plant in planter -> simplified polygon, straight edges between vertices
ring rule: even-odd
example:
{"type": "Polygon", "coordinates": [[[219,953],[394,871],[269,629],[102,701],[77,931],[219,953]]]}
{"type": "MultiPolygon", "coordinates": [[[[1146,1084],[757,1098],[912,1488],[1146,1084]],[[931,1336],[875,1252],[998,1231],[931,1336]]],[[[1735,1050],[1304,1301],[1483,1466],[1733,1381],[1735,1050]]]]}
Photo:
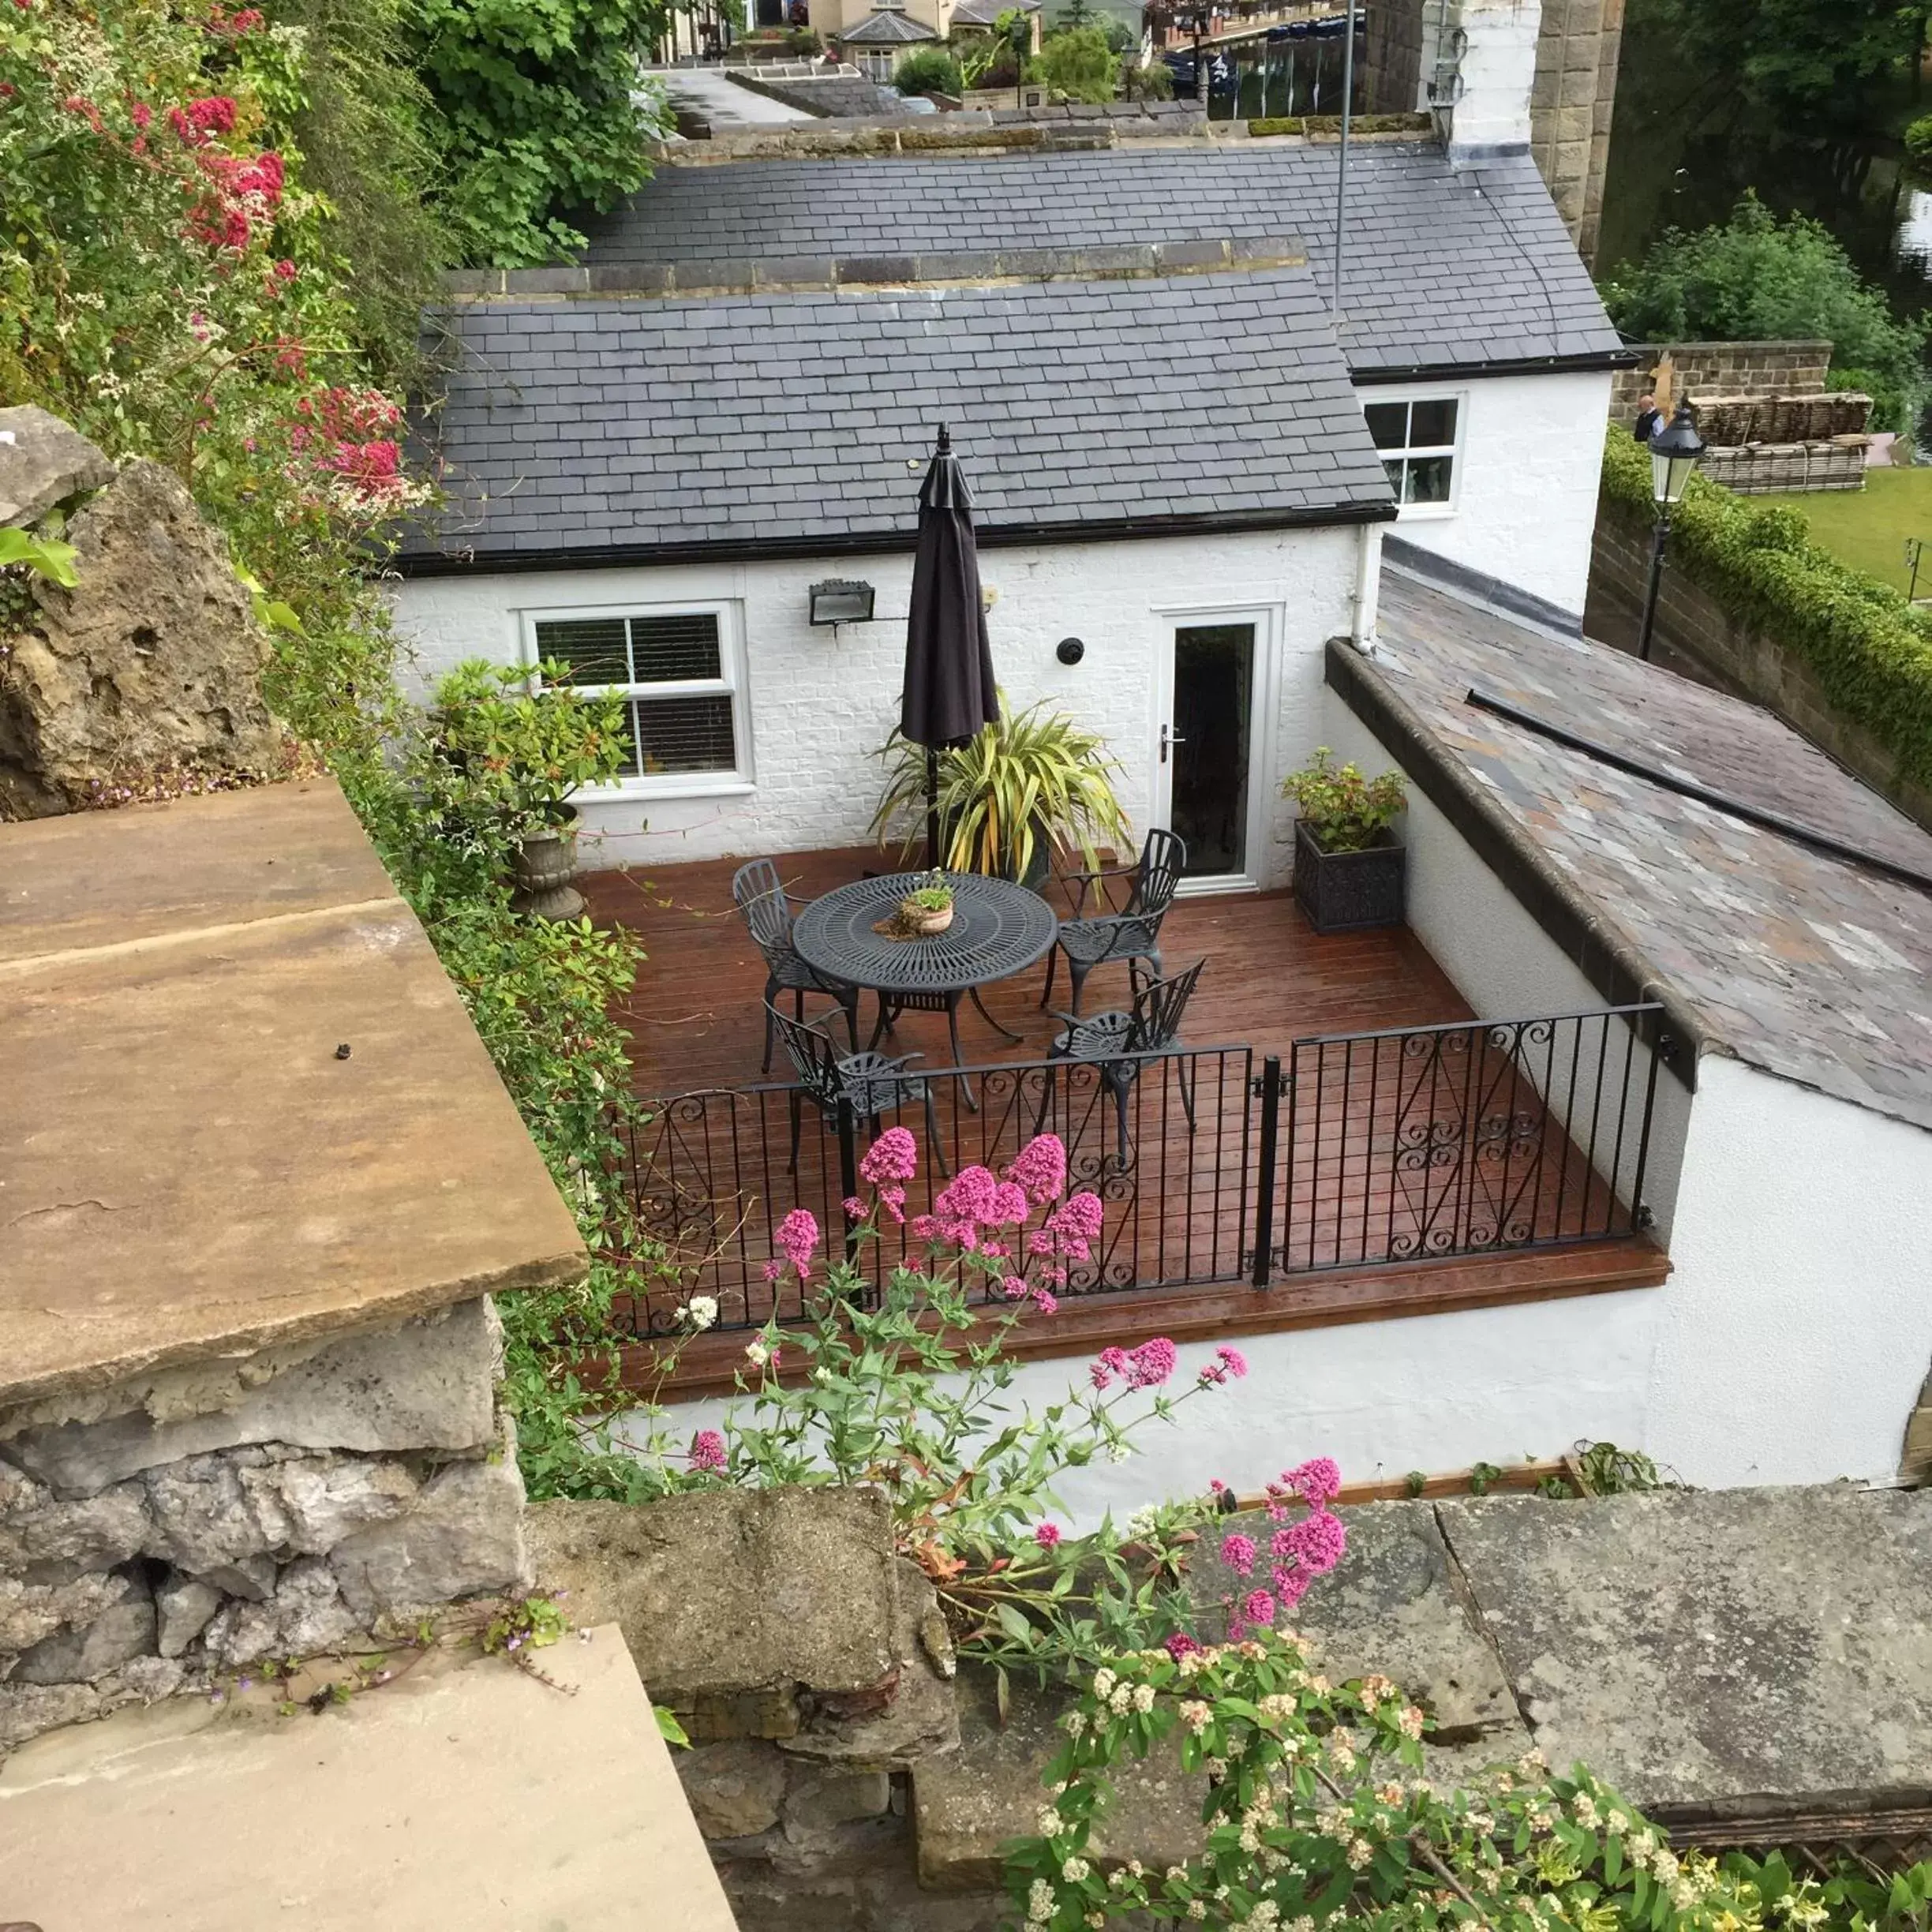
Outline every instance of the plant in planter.
{"type": "MultiPolygon", "coordinates": [[[[939,761],[939,807],[947,868],[1016,880],[1036,888],[1046,879],[1052,849],[1078,850],[1088,868],[1099,867],[1098,840],[1125,841],[1129,829],[1112,786],[1118,765],[1107,754],[1104,739],[1040,702],[1015,716],[1002,698],[1002,717],[964,745],[943,751],[939,761]]],[[[872,833],[885,844],[895,824],[903,825],[902,851],[909,852],[923,833],[925,820],[926,751],[894,732],[881,754],[889,766],[886,786],[872,822],[872,833]]]]}
{"type": "Polygon", "coordinates": [[[1390,829],[1406,801],[1402,776],[1393,769],[1370,780],[1352,762],[1335,767],[1328,747],[1320,747],[1309,762],[1283,781],[1282,792],[1297,805],[1294,875],[1297,901],[1319,934],[1401,923],[1404,915],[1406,852],[1390,829]]]}
{"type": "Polygon", "coordinates": [[[438,683],[429,721],[432,765],[440,803],[480,837],[499,842],[515,882],[514,905],[549,919],[575,918],[583,911],[583,900],[569,883],[575,871],[576,815],[570,797],[582,786],[607,782],[618,774],[628,754],[628,720],[622,697],[583,692],[571,684],[568,665],[548,660],[534,668],[493,665],[481,659],[466,661],[438,683]]]}
{"type": "Polygon", "coordinates": [[[907,894],[900,901],[900,913],[905,923],[922,934],[936,934],[949,928],[953,917],[953,895],[942,869],[936,867],[923,876],[922,884],[907,894]]]}

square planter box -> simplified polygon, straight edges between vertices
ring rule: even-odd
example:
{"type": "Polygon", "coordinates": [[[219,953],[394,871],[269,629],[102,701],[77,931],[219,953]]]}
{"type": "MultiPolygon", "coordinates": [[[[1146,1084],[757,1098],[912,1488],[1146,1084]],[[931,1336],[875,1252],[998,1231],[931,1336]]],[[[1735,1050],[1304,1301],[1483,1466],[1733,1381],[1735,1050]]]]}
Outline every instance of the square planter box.
{"type": "Polygon", "coordinates": [[[1386,832],[1375,845],[1358,852],[1332,853],[1322,850],[1305,822],[1297,821],[1293,885],[1297,901],[1317,933],[1324,934],[1402,924],[1405,916],[1406,848],[1386,832]]]}

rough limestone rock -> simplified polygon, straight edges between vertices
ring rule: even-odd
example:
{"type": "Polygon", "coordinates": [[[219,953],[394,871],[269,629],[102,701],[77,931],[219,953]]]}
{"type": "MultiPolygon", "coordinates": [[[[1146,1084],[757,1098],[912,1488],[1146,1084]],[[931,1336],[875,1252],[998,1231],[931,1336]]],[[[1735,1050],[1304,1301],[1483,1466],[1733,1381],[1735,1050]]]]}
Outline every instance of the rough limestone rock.
{"type": "Polygon", "coordinates": [[[32,526],[56,506],[82,492],[100,489],[114,480],[115,466],[103,451],[65,422],[35,405],[0,409],[0,526],[32,526]]]}
{"type": "Polygon", "coordinates": [[[20,1657],[9,1681],[21,1684],[44,1685],[91,1682],[155,1649],[155,1613],[153,1599],[145,1584],[133,1578],[122,1576],[121,1600],[106,1607],[85,1626],[66,1629],[45,1639],[20,1657]]]}
{"type": "Polygon", "coordinates": [[[41,1686],[10,1682],[0,1685],[0,1758],[24,1740],[61,1726],[99,1717],[133,1703],[149,1703],[172,1694],[182,1687],[187,1675],[180,1662],[157,1657],[140,1657],[95,1682],[41,1686]]]}
{"type": "Polygon", "coordinates": [[[700,1747],[678,1756],[676,1766],[700,1830],[708,1840],[738,1839],[761,1834],[778,1822],[786,1784],[785,1764],[767,1743],[742,1739],[700,1747]]]}
{"type": "Polygon", "coordinates": [[[223,1601],[222,1591],[203,1580],[175,1575],[161,1586],[155,1593],[156,1648],[163,1658],[178,1657],[205,1629],[223,1601]]]}
{"type": "Polygon", "coordinates": [[[646,1505],[553,1501],[536,1504],[529,1515],[533,1558],[545,1587],[568,1589],[572,1616],[585,1623],[617,1622],[653,1696],[680,1712],[695,1736],[794,1736],[800,1728],[800,1691],[842,1700],[841,1709],[884,1711],[896,1683],[893,1624],[897,1589],[889,1515],[884,1496],[874,1490],[803,1487],[755,1492],[732,1489],[669,1497],[646,1505]]]}
{"type": "Polygon", "coordinates": [[[500,1324],[488,1297],[479,1297],[435,1316],[345,1337],[154,1372],[100,1391],[64,1396],[0,1417],[0,1448],[6,1458],[66,1496],[84,1496],[144,1470],[219,1449],[257,1443],[368,1452],[484,1450],[495,1437],[493,1390],[500,1357],[500,1324]]]}
{"type": "Polygon", "coordinates": [[[90,1573],[58,1582],[34,1583],[15,1576],[0,1575],[0,1655],[24,1652],[64,1628],[88,1623],[107,1608],[120,1601],[125,1593],[122,1578],[113,1573],[90,1573]]]}
{"type": "Polygon", "coordinates": [[[328,1557],[344,1600],[369,1624],[384,1616],[406,1618],[451,1601],[489,1592],[526,1590],[531,1575],[523,1529],[524,1492],[512,1443],[493,1461],[451,1464],[425,1483],[406,1511],[337,1544],[328,1557]]]}
{"type": "Polygon", "coordinates": [[[150,1530],[144,1488],[137,1483],[119,1485],[77,1503],[60,1503],[46,1487],[23,1476],[10,1483],[0,1479],[0,1573],[17,1574],[36,1564],[63,1563],[91,1571],[109,1569],[140,1552],[150,1530]]]}
{"type": "Polygon", "coordinates": [[[285,1462],[270,1470],[244,1471],[242,1488],[256,1493],[271,1489],[275,1504],[291,1525],[288,1547],[301,1554],[323,1554],[363,1530],[402,1514],[418,1492],[416,1479],[400,1463],[315,1457],[285,1462]]]}
{"type": "Polygon", "coordinates": [[[233,1455],[209,1455],[148,1472],[144,1481],[155,1526],[148,1552],[188,1573],[214,1579],[214,1573],[289,1544],[294,1527],[272,1485],[242,1485],[243,1468],[233,1455]]]}
{"type": "Polygon", "coordinates": [[[77,551],[75,590],[33,579],[34,610],[0,658],[0,817],[34,818],[79,808],[179,769],[268,777],[285,768],[284,735],[262,703],[259,683],[271,650],[219,534],[202,520],[183,484],[158,463],[135,460],[70,521],[66,535],[77,551]]]}
{"type": "Polygon", "coordinates": [[[328,1563],[320,1557],[303,1557],[286,1567],[265,1601],[230,1603],[219,1611],[205,1630],[205,1646],[211,1661],[233,1668],[268,1656],[303,1657],[324,1653],[361,1637],[365,1623],[343,1601],[328,1563]]]}

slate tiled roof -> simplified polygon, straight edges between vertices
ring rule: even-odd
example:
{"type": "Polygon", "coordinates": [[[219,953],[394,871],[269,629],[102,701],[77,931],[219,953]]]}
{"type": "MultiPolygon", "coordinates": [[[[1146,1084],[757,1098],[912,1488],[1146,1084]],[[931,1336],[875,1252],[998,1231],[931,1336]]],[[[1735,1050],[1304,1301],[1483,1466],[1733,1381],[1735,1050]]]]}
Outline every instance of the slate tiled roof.
{"type": "MultiPolygon", "coordinates": [[[[760,256],[853,256],[1300,234],[1319,286],[1330,283],[1339,149],[1335,144],[1236,142],[1218,147],[1006,156],[970,155],[849,160],[747,160],[721,166],[666,167],[622,209],[589,224],[588,263],[680,262],[760,256]]],[[[1350,153],[1342,339],[1350,367],[1361,373],[1601,354],[1620,345],[1530,157],[1523,154],[1452,171],[1439,146],[1359,143],[1350,153]]]]}
{"type": "Polygon", "coordinates": [[[1605,922],[1642,958],[1710,1039],[1748,1063],[1856,1104],[1932,1129],[1932,893],[1839,859],[1629,774],[1465,702],[1473,683],[1600,743],[1922,873],[1932,874],[1932,838],[1767,711],[1656,670],[1599,643],[1563,639],[1516,624],[1393,569],[1383,576],[1380,628],[1387,656],[1373,667],[1605,922]]]}
{"type": "Polygon", "coordinates": [[[1159,529],[1166,519],[1325,520],[1385,510],[1388,488],[1332,336],[1324,298],[1305,269],[877,292],[839,290],[689,299],[470,303],[451,312],[462,353],[434,426],[454,500],[439,542],[419,536],[410,551],[646,556],[721,544],[799,552],[877,537],[910,541],[919,474],[938,422],[949,425],[975,493],[981,530],[1159,529]]]}
{"type": "Polygon", "coordinates": [[[877,11],[837,36],[844,45],[900,45],[938,40],[939,36],[934,30],[899,10],[877,11]]]}

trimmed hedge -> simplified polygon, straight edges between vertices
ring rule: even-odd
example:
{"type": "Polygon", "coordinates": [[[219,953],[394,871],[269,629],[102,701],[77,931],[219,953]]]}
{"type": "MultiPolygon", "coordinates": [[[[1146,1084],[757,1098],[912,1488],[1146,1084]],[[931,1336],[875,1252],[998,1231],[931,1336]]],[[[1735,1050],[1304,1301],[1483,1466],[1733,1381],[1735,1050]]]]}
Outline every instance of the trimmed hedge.
{"type": "MultiPolygon", "coordinates": [[[[1758,505],[1702,477],[1694,478],[1672,519],[1671,553],[1673,565],[1738,617],[1793,652],[1813,669],[1829,701],[1898,756],[1903,773],[1919,784],[1932,784],[1932,625],[1900,592],[1844,564],[1813,541],[1802,515],[1788,504],[1758,505]]],[[[1649,453],[1620,425],[1612,425],[1607,435],[1602,484],[1605,503],[1649,526],[1655,518],[1649,453]]]]}

